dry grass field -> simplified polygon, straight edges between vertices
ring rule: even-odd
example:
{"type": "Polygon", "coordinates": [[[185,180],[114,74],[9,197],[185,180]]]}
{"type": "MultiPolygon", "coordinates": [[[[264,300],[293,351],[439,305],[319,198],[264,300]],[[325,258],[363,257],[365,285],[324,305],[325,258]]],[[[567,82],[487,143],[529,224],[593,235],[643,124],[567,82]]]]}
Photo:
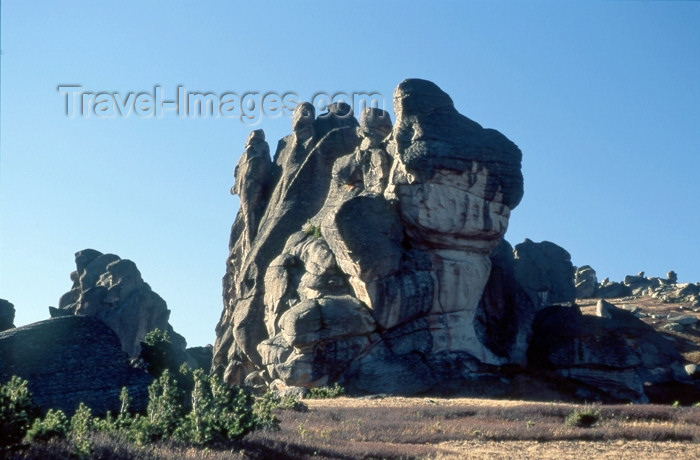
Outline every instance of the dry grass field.
{"type": "Polygon", "coordinates": [[[587,406],[574,404],[470,399],[393,398],[309,400],[307,412],[281,411],[282,431],[271,433],[254,433],[245,440],[253,446],[258,443],[270,446],[274,445],[293,458],[504,458],[700,458],[700,407],[677,407],[646,405],[587,406]],[[591,427],[572,426],[566,423],[567,416],[577,411],[598,413],[599,420],[591,427]]]}

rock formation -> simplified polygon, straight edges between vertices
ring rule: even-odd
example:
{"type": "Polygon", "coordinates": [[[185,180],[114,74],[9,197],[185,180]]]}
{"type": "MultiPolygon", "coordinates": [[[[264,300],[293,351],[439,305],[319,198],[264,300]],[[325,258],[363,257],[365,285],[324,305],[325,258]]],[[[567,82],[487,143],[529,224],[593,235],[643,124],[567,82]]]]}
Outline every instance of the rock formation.
{"type": "Polygon", "coordinates": [[[597,297],[604,298],[618,298],[630,296],[648,296],[664,301],[662,302],[685,304],[690,307],[700,307],[700,283],[677,283],[677,274],[673,271],[669,271],[666,278],[652,277],[646,277],[643,271],[635,275],[627,275],[622,282],[612,282],[606,278],[598,285],[595,291],[597,297]]]}
{"type": "Polygon", "coordinates": [[[252,133],[236,170],[233,191],[241,196],[241,207],[233,225],[224,286],[224,310],[218,326],[213,365],[231,383],[278,380],[282,385],[314,387],[338,380],[354,392],[418,393],[473,379],[506,364],[524,364],[534,310],[529,297],[517,284],[512,252],[503,238],[511,211],[522,198],[521,151],[499,132],[482,127],[457,112],[449,96],[432,83],[422,80],[405,80],[394,93],[395,122],[393,129],[387,112],[367,108],[358,124],[347,106],[335,105],[317,118],[310,104],[298,105],[293,118],[293,134],[281,140],[270,166],[263,157],[267,149],[262,133],[252,133]]]}
{"type": "MultiPolygon", "coordinates": [[[[578,293],[584,298],[614,288],[598,284],[594,270],[587,266],[575,271],[568,252],[554,243],[525,241],[513,248],[503,239],[511,212],[522,199],[521,151],[499,132],[484,128],[457,112],[449,96],[431,82],[413,79],[402,82],[394,93],[395,124],[385,110],[365,109],[358,122],[346,104],[336,104],[317,117],[311,103],[299,104],[292,118],[292,134],[281,140],[272,159],[262,130],[252,131],[234,174],[233,191],[242,201],[232,228],[223,286],[224,309],[217,327],[212,368],[232,384],[291,391],[338,382],[351,393],[406,393],[488,391],[517,384],[507,376],[519,371],[548,376],[574,386],[581,398],[645,401],[655,398],[671,385],[693,392],[679,354],[667,340],[629,313],[608,304],[599,305],[600,317],[583,316],[574,302],[578,293]]],[[[695,285],[687,285],[682,292],[691,295],[695,285]]]]}
{"type": "Polygon", "coordinates": [[[15,312],[14,305],[8,301],[4,299],[0,299],[0,332],[10,329],[15,327],[14,322],[15,312]]]}
{"type": "Polygon", "coordinates": [[[0,333],[0,382],[5,383],[13,374],[28,380],[35,403],[44,409],[60,409],[70,414],[76,410],[80,402],[86,403],[95,414],[118,413],[120,406],[119,397],[122,387],[126,387],[132,399],[132,410],[144,410],[148,399],[148,387],[153,379],[147,373],[129,366],[127,355],[123,352],[119,339],[114,331],[95,317],[67,316],[42,321],[0,333]]]}
{"type": "Polygon", "coordinates": [[[538,312],[534,327],[533,338],[529,351],[531,367],[552,371],[555,375],[576,383],[578,396],[587,400],[606,399],[644,403],[651,400],[669,402],[683,394],[692,398],[700,396],[697,387],[693,387],[684,366],[684,360],[672,343],[631,313],[602,300],[597,306],[597,315],[583,315],[577,306],[557,306],[546,308],[538,312]],[[667,390],[673,387],[682,389],[673,393],[667,390]]]}
{"type": "Polygon", "coordinates": [[[576,292],[576,298],[579,299],[594,297],[598,286],[597,278],[595,270],[590,265],[585,265],[575,269],[574,281],[576,292]]]}
{"type": "Polygon", "coordinates": [[[137,357],[140,351],[140,342],[144,340],[146,334],[156,328],[168,332],[175,349],[184,353],[186,342],[184,338],[175,332],[168,321],[170,313],[164,300],[144,282],[138,269],[132,261],[120,258],[113,254],[104,254],[92,249],[86,249],[75,253],[76,271],[71,273],[73,288],[59,299],[59,309],[51,308],[51,317],[67,315],[92,316],[99,318],[116,332],[123,350],[131,357],[137,357]]]}
{"type": "Polygon", "coordinates": [[[576,297],[576,289],[574,283],[574,268],[571,262],[571,256],[565,249],[553,243],[546,241],[539,243],[527,239],[523,242],[515,246],[515,268],[516,278],[529,295],[534,305],[539,309],[553,305],[573,302],[576,297]]]}

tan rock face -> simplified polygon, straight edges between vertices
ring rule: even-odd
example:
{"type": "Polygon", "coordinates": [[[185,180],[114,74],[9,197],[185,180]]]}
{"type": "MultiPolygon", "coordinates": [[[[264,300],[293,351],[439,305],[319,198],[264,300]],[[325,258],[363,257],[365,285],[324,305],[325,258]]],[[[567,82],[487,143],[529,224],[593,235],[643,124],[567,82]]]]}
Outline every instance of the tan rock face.
{"type": "Polygon", "coordinates": [[[474,162],[472,171],[458,172],[447,170],[437,170],[429,182],[420,183],[408,175],[395,172],[392,194],[400,201],[401,217],[410,238],[416,246],[422,245],[427,248],[441,248],[462,249],[473,252],[478,252],[488,256],[506,232],[511,211],[503,202],[503,196],[500,191],[491,197],[487,197],[487,185],[489,174],[488,169],[478,169],[478,165],[474,162]],[[404,179],[414,180],[407,183],[402,183],[404,179]]]}

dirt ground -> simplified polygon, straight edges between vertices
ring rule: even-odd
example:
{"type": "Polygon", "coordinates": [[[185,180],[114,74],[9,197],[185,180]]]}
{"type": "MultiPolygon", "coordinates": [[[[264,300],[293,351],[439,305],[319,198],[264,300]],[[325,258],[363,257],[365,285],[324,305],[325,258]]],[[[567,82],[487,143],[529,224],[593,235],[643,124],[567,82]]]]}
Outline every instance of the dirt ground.
{"type": "Polygon", "coordinates": [[[623,460],[658,459],[700,459],[700,445],[696,443],[674,442],[628,441],[598,442],[576,441],[541,442],[531,441],[478,441],[471,440],[449,442],[438,444],[442,448],[455,453],[432,457],[436,459],[572,459],[580,460],[605,459],[623,460]]]}

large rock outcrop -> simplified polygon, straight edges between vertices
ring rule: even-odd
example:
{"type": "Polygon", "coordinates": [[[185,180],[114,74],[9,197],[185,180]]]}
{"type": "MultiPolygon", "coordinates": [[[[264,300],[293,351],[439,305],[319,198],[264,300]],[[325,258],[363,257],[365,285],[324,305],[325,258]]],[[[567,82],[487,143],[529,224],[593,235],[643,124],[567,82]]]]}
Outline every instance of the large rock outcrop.
{"type": "Polygon", "coordinates": [[[122,387],[126,387],[132,399],[132,410],[144,410],[148,397],[148,388],[153,378],[144,371],[131,367],[115,332],[100,320],[93,317],[67,316],[42,321],[0,333],[0,382],[5,383],[15,374],[29,381],[29,388],[37,405],[44,409],[60,409],[69,414],[75,411],[81,402],[86,403],[95,414],[118,413],[121,404],[119,398],[122,387]]]}
{"type": "Polygon", "coordinates": [[[503,240],[511,210],[519,204],[523,194],[520,150],[499,132],[484,128],[457,112],[449,96],[432,83],[416,79],[403,81],[393,94],[396,122],[392,127],[388,112],[367,108],[358,124],[347,106],[338,105],[316,118],[311,104],[298,105],[293,118],[293,134],[281,140],[271,164],[263,157],[268,148],[261,131],[252,133],[236,170],[233,191],[241,196],[241,207],[233,225],[224,286],[224,309],[217,331],[213,365],[231,384],[262,380],[287,385],[313,387],[340,380],[350,391],[412,394],[432,390],[492,374],[498,366],[525,363],[534,311],[532,300],[517,283],[512,250],[503,240]]]}
{"type": "Polygon", "coordinates": [[[138,357],[140,350],[140,345],[147,333],[157,328],[168,333],[174,348],[182,354],[181,361],[187,361],[184,353],[186,342],[184,338],[175,332],[168,321],[170,312],[165,301],[144,282],[137,267],[131,260],[123,259],[113,254],[105,254],[92,249],[86,249],[75,253],[76,270],[70,274],[73,284],[72,289],[59,299],[59,309],[51,308],[51,317],[68,315],[93,316],[101,320],[110,327],[118,336],[123,350],[131,357],[138,357]]]}

